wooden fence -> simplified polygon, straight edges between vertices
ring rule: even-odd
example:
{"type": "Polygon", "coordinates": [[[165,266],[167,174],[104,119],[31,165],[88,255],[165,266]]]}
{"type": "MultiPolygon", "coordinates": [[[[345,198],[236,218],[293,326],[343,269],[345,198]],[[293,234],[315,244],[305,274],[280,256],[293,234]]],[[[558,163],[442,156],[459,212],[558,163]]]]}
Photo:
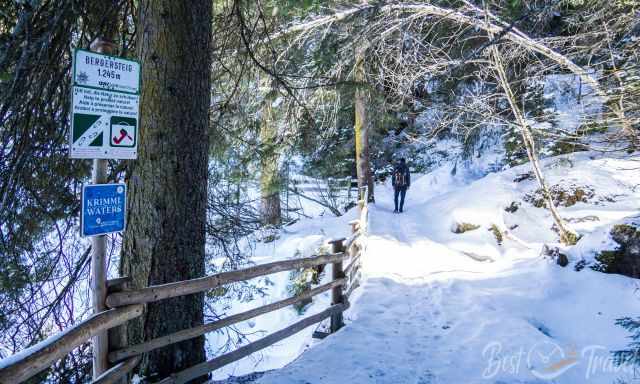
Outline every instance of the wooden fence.
{"type": "Polygon", "coordinates": [[[319,267],[332,264],[332,281],[292,297],[215,321],[120,349],[109,351],[108,357],[111,368],[95,379],[92,384],[119,383],[139,362],[143,353],[185,340],[307,300],[321,293],[332,290],[332,305],[321,312],[308,317],[263,338],[243,346],[234,351],[173,374],[160,382],[164,384],[184,383],[274,344],[314,324],[330,318],[330,332],[336,332],[343,324],[342,314],[349,306],[349,297],[360,281],[360,263],[368,217],[368,208],[364,200],[359,200],[360,218],[350,223],[352,227],[352,234],[348,240],[343,239],[332,241],[332,254],[275,262],[235,271],[226,272],[206,277],[132,290],[122,289],[128,278],[121,278],[109,281],[108,285],[112,288],[106,299],[108,310],[95,314],[86,320],[31,347],[0,361],[0,384],[16,384],[27,380],[50,366],[93,337],[143,314],[145,303],[201,292],[227,284],[285,271],[319,267]],[[343,262],[350,263],[343,269],[343,262]]]}

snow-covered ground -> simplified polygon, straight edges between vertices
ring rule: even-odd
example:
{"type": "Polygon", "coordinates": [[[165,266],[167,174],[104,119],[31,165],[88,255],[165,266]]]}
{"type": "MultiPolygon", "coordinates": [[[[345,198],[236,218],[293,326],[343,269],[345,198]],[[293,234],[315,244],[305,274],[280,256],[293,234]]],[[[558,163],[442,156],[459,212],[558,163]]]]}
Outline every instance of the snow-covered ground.
{"type": "MultiPolygon", "coordinates": [[[[614,324],[615,318],[640,315],[640,281],[621,276],[603,274],[587,268],[575,271],[575,263],[582,259],[591,262],[596,251],[613,246],[607,234],[612,224],[638,214],[640,176],[634,161],[601,157],[592,153],[582,153],[544,160],[544,171],[550,184],[593,189],[593,195],[570,207],[561,207],[560,212],[583,237],[577,246],[562,250],[568,254],[571,264],[564,269],[540,253],[543,243],[558,245],[548,212],[522,199],[537,189],[535,180],[513,181],[529,169],[527,164],[471,182],[461,171],[454,177],[444,168],[415,179],[408,195],[406,213],[398,215],[393,214],[391,189],[378,186],[376,206],[372,206],[368,250],[362,262],[366,280],[346,315],[347,326],[311,348],[283,369],[269,372],[256,382],[263,384],[310,383],[525,383],[611,383],[620,378],[633,379],[633,369],[612,366],[609,353],[628,344],[627,333],[614,324]],[[480,225],[478,229],[459,234],[451,231],[459,222],[480,225]],[[490,228],[493,224],[505,235],[500,246],[490,228]],[[513,202],[520,207],[514,212],[504,211],[513,202]]],[[[258,371],[284,364],[309,343],[309,328],[295,340],[267,350],[262,354],[269,364],[254,366],[258,371]]],[[[332,224],[318,221],[318,228],[332,224]]],[[[331,220],[342,225],[343,218],[331,220]]],[[[326,299],[315,308],[326,305],[326,299]]]]}
{"type": "MultiPolygon", "coordinates": [[[[275,241],[257,244],[253,252],[252,262],[256,264],[264,264],[275,261],[316,255],[323,247],[327,247],[327,241],[348,236],[351,232],[348,222],[355,219],[357,215],[356,210],[350,210],[344,216],[336,217],[326,212],[323,216],[305,219],[282,230],[275,241]]],[[[298,356],[314,341],[311,336],[316,327],[310,327],[278,344],[213,372],[213,380],[220,380],[232,376],[241,376],[253,372],[280,368],[294,360],[298,356]]],[[[236,329],[247,336],[247,341],[254,341],[278,330],[304,317],[320,312],[328,307],[331,301],[329,291],[313,298],[313,303],[307,306],[303,314],[298,313],[294,308],[290,307],[266,314],[237,325],[236,329]]],[[[224,315],[231,315],[293,296],[287,287],[291,284],[290,272],[282,272],[262,278],[254,279],[250,282],[265,292],[264,296],[255,295],[252,300],[233,300],[231,307],[224,315]]],[[[228,335],[224,332],[207,334],[207,342],[214,356],[219,354],[213,347],[226,344],[228,335]]],[[[317,214],[323,211],[322,207],[302,201],[306,214],[317,214]]],[[[321,283],[328,283],[331,279],[331,269],[329,265],[322,277],[321,283]]]]}

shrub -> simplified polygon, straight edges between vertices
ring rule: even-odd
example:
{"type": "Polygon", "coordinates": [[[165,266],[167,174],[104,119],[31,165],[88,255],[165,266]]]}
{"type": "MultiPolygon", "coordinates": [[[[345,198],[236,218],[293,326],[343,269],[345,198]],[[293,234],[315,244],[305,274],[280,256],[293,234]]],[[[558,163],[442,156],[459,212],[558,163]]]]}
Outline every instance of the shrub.
{"type": "Polygon", "coordinates": [[[496,239],[498,245],[502,245],[503,239],[503,234],[496,224],[492,224],[490,228],[489,227],[489,231],[491,231],[496,239]]]}
{"type": "MultiPolygon", "coordinates": [[[[311,289],[312,285],[320,283],[322,273],[316,268],[307,268],[305,269],[291,271],[289,277],[290,282],[287,286],[287,292],[292,296],[297,296],[311,289]]],[[[313,302],[311,297],[293,305],[294,309],[301,315],[305,312],[307,306],[313,302]]]]}
{"type": "Polygon", "coordinates": [[[620,224],[613,227],[610,232],[612,239],[620,245],[612,250],[602,250],[595,258],[598,262],[590,268],[605,273],[614,273],[636,278],[640,278],[640,233],[635,226],[625,224],[620,224]]]}

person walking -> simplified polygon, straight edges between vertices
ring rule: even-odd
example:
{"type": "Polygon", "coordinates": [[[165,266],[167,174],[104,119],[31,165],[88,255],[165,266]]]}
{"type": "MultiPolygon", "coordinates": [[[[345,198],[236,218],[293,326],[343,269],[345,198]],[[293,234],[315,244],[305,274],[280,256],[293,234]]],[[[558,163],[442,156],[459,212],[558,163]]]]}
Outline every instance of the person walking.
{"type": "Polygon", "coordinates": [[[410,185],[410,172],[408,167],[406,164],[406,158],[401,158],[398,164],[394,167],[394,171],[392,177],[392,185],[394,189],[394,198],[395,208],[394,213],[402,213],[404,205],[406,193],[410,185]]]}

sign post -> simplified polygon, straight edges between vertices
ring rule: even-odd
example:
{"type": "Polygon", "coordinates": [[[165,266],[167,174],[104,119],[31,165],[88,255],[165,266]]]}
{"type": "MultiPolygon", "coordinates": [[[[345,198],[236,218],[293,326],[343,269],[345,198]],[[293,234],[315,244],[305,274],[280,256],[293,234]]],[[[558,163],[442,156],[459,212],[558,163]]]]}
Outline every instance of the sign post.
{"type": "MultiPolygon", "coordinates": [[[[138,142],[140,83],[141,74],[139,62],[109,55],[115,45],[99,37],[91,45],[91,51],[78,49],[74,51],[73,68],[73,78],[70,140],[70,158],[93,159],[92,184],[83,187],[82,196],[81,231],[83,236],[92,236],[91,279],[92,307],[94,314],[106,310],[105,300],[107,295],[106,234],[121,231],[125,229],[126,188],[125,184],[107,184],[107,159],[136,159],[138,142]]],[[[105,330],[93,337],[93,376],[94,380],[108,369],[108,334],[105,330]]]]}

